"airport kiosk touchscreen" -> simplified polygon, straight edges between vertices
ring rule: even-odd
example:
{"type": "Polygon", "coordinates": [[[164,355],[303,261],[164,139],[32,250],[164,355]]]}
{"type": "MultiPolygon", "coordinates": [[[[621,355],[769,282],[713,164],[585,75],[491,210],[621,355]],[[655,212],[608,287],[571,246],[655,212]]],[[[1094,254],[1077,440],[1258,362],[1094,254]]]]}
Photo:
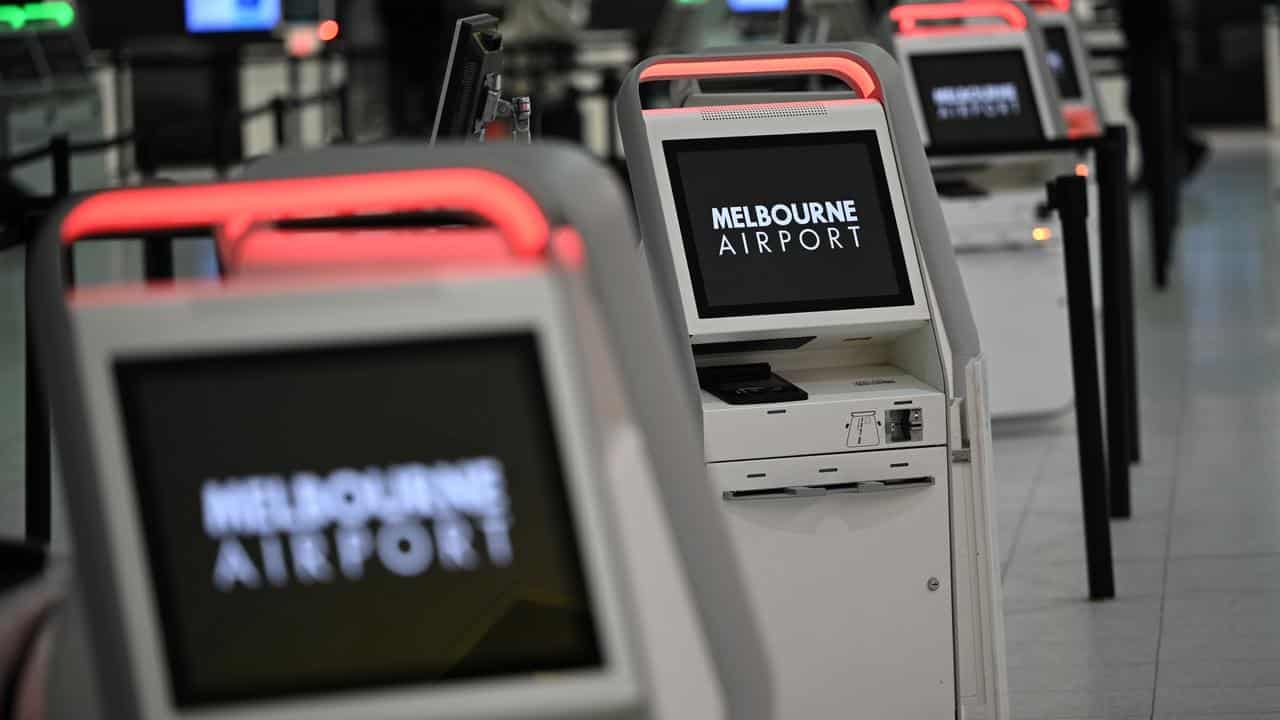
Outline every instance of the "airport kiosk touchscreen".
{"type": "Polygon", "coordinates": [[[1003,142],[1033,142],[1043,140],[1044,135],[1026,62],[1022,50],[1013,49],[987,52],[935,53],[912,55],[910,62],[929,136],[933,144],[948,147],[978,146],[1003,142]]]}
{"type": "Polygon", "coordinates": [[[1045,45],[1045,63],[1051,72],[1063,105],[1063,114],[1069,138],[1101,135],[1103,114],[1087,62],[1087,53],[1080,37],[1080,31],[1067,1],[1036,3],[1036,16],[1045,45]]]}
{"type": "Polygon", "coordinates": [[[1077,72],[1075,59],[1072,50],[1067,28],[1061,25],[1045,25],[1044,34],[1047,50],[1047,63],[1057,83],[1060,97],[1065,101],[1081,101],[1085,99],[1080,77],[1077,72]]]}
{"type": "Polygon", "coordinates": [[[884,170],[884,163],[874,130],[728,138],[667,140],[664,148],[699,317],[712,318],[912,305],[913,297],[884,170]]]}
{"type": "Polygon", "coordinates": [[[1047,66],[1048,51],[1034,13],[1021,4],[999,0],[973,0],[969,2],[947,2],[904,4],[892,8],[885,21],[886,37],[904,71],[907,88],[918,115],[921,133],[927,147],[981,151],[984,146],[1037,143],[1063,134],[1057,83],[1047,66]]]}
{"type": "MultiPolygon", "coordinates": [[[[646,118],[667,230],[667,242],[682,299],[686,322],[696,347],[711,342],[781,334],[798,327],[837,326],[861,318],[873,321],[924,320],[927,316],[916,254],[883,113],[878,104],[864,100],[835,100],[806,104],[781,104],[759,113],[736,116],[733,111],[655,111],[646,118]]],[[[825,331],[814,332],[812,348],[823,344],[825,331]]]]}
{"type": "Polygon", "coordinates": [[[477,678],[600,668],[602,656],[534,337],[528,333],[484,337],[262,353],[119,360],[115,370],[175,701],[181,707],[402,684],[442,684],[477,678]]]}

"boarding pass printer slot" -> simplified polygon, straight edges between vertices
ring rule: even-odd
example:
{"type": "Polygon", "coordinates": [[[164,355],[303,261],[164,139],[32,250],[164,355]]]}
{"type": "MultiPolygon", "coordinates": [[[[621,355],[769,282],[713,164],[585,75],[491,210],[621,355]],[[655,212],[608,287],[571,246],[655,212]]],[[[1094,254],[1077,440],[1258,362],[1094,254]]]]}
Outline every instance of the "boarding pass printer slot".
{"type": "Polygon", "coordinates": [[[725,501],[772,500],[794,498],[812,498],[840,494],[864,494],[911,490],[931,487],[935,485],[935,480],[931,476],[914,478],[790,486],[732,491],[724,491],[722,495],[725,501]]]}

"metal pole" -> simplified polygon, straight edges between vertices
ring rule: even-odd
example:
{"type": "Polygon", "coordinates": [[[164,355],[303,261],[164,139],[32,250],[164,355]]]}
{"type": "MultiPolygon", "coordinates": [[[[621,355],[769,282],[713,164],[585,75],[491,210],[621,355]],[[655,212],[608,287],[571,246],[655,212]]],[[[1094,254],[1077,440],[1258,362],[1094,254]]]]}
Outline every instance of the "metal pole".
{"type": "Polygon", "coordinates": [[[1174,194],[1178,191],[1181,169],[1176,159],[1179,150],[1176,145],[1179,139],[1175,138],[1173,91],[1174,78],[1170,68],[1161,66],[1156,72],[1154,90],[1156,111],[1151,114],[1150,127],[1157,137],[1155,145],[1158,149],[1153,158],[1144,156],[1143,162],[1147,177],[1151,220],[1154,280],[1157,288],[1165,288],[1172,259],[1174,223],[1174,194]]]}
{"type": "Polygon", "coordinates": [[[799,40],[800,28],[802,21],[803,0],[788,0],[783,12],[782,23],[782,41],[787,44],[796,44],[799,40]]]}
{"type": "Polygon", "coordinates": [[[71,191],[70,141],[68,135],[64,133],[53,137],[50,143],[54,195],[58,198],[64,198],[70,195],[71,191]]]}
{"type": "Polygon", "coordinates": [[[298,58],[291,55],[286,59],[287,85],[287,97],[294,113],[285,115],[285,121],[290,127],[288,132],[291,137],[297,138],[298,145],[302,146],[306,144],[303,120],[305,108],[297,102],[304,95],[302,87],[301,62],[298,58]]]}
{"type": "Polygon", "coordinates": [[[1266,95],[1268,126],[1273,133],[1280,132],[1280,4],[1273,1],[1263,4],[1263,60],[1266,83],[1266,95]]]}
{"type": "Polygon", "coordinates": [[[284,97],[277,96],[271,100],[270,105],[274,129],[274,138],[277,152],[283,149],[288,145],[288,130],[287,126],[288,104],[284,97]]]}
{"type": "Polygon", "coordinates": [[[1117,231],[1115,239],[1121,246],[1116,252],[1118,276],[1123,283],[1124,303],[1127,313],[1125,319],[1125,336],[1128,342],[1127,362],[1127,387],[1130,463],[1138,463],[1141,459],[1142,436],[1137,355],[1138,351],[1136,311],[1134,288],[1132,233],[1132,196],[1127,174],[1128,156],[1128,129],[1124,126],[1108,128],[1108,135],[1115,146],[1113,163],[1120,176],[1114,187],[1116,193],[1117,231]]]}
{"type": "Polygon", "coordinates": [[[1048,203],[1058,212],[1063,229],[1075,400],[1089,592],[1092,599],[1108,599],[1115,597],[1114,574],[1109,522],[1107,470],[1103,430],[1087,229],[1087,183],[1084,178],[1072,175],[1060,177],[1048,184],[1048,203]]]}
{"type": "Polygon", "coordinates": [[[158,280],[171,279],[174,275],[173,237],[158,236],[144,238],[144,275],[147,280],[158,280]]]}
{"type": "Polygon", "coordinates": [[[1131,516],[1130,466],[1131,450],[1131,409],[1133,405],[1129,358],[1133,351],[1132,327],[1128,324],[1132,313],[1131,273],[1127,233],[1122,225],[1129,220],[1123,210],[1128,202],[1128,184],[1125,170],[1127,137],[1124,127],[1110,127],[1096,147],[1098,171],[1102,295],[1102,310],[1106,399],[1106,423],[1111,517],[1126,518],[1131,516]]]}
{"type": "MultiPolygon", "coordinates": [[[[33,219],[23,216],[20,221],[21,232],[25,235],[25,374],[26,378],[25,401],[25,528],[27,540],[45,544],[51,540],[52,510],[52,436],[49,425],[49,418],[34,341],[34,266],[36,236],[33,219]]],[[[55,198],[66,198],[71,192],[70,142],[68,135],[64,133],[53,137],[50,143],[53,187],[55,198]]]]}
{"type": "Polygon", "coordinates": [[[25,531],[27,540],[34,543],[48,543],[51,538],[52,490],[51,436],[48,413],[34,343],[34,282],[35,234],[28,218],[24,218],[22,225],[26,236],[25,259],[25,365],[26,386],[25,409],[25,531]]]}
{"type": "Polygon", "coordinates": [[[350,100],[350,86],[349,81],[344,79],[343,83],[339,87],[337,97],[339,130],[342,137],[342,141],[346,143],[354,143],[355,140],[351,121],[350,100]]]}
{"type": "MultiPolygon", "coordinates": [[[[60,199],[68,197],[72,190],[72,179],[70,143],[68,134],[59,134],[52,139],[50,144],[52,168],[54,197],[60,199]]],[[[74,255],[73,249],[68,247],[64,255],[63,276],[69,287],[74,285],[75,274],[74,255]]]]}
{"type": "MultiPolygon", "coordinates": [[[[214,167],[216,176],[220,179],[225,179],[230,164],[227,156],[229,151],[226,145],[226,132],[231,123],[227,116],[221,114],[215,119],[213,132],[214,150],[214,167]]],[[[236,114],[236,125],[238,129],[238,114],[236,114]]]]}

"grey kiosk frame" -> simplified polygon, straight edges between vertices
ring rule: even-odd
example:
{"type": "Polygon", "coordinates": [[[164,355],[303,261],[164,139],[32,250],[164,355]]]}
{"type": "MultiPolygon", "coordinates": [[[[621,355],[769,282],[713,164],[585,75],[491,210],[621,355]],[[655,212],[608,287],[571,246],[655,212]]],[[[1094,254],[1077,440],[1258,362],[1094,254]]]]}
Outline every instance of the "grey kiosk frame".
{"type": "MultiPolygon", "coordinates": [[[[950,418],[952,483],[950,501],[952,538],[958,694],[966,718],[1009,718],[1003,628],[993,530],[994,517],[990,491],[992,465],[989,416],[985,406],[985,367],[972,317],[934,185],[902,73],[890,55],[871,43],[829,45],[726,48],[699,54],[654,57],[636,67],[625,80],[617,100],[617,116],[625,145],[645,253],[671,326],[686,345],[691,337],[675,264],[668,209],[659,190],[667,164],[653,154],[642,85],[651,82],[670,82],[675,107],[734,105],[733,111],[750,111],[749,105],[867,97],[860,81],[868,81],[883,108],[910,225],[923,266],[934,322],[946,331],[938,333],[945,371],[943,381],[950,418]],[[822,75],[842,79],[850,91],[810,93],[703,93],[699,78],[822,75]]],[[[699,385],[691,351],[684,354],[684,391],[690,400],[689,413],[702,422],[699,385]]]]}
{"type": "MultiPolygon", "coordinates": [[[[676,539],[676,551],[706,645],[728,717],[772,718],[771,676],[752,610],[746,600],[724,528],[716,521],[714,496],[704,484],[689,479],[705,477],[696,425],[690,414],[670,410],[674,397],[651,389],[679,387],[684,376],[676,345],[652,340],[674,334],[649,281],[633,269],[643,258],[630,226],[625,195],[607,170],[577,150],[552,144],[535,147],[449,147],[391,146],[374,149],[337,148],[315,153],[288,153],[255,166],[253,182],[205,186],[218,191],[261,188],[261,181],[371,175],[419,170],[471,168],[506,178],[520,187],[552,226],[572,228],[586,243],[585,292],[598,303],[600,322],[590,324],[610,348],[625,382],[618,383],[640,433],[656,480],[659,506],[676,539]]],[[[73,242],[87,239],[155,234],[170,235],[224,225],[230,218],[216,212],[194,222],[192,213],[157,208],[150,220],[69,225],[67,221],[90,204],[110,204],[111,192],[68,200],[53,216],[33,248],[37,348],[44,367],[65,477],[74,483],[67,489],[78,547],[104,547],[103,553],[77,552],[75,568],[80,602],[73,607],[88,635],[80,640],[91,655],[104,705],[114,715],[144,717],[135,653],[151,652],[126,635],[127,597],[120,572],[119,535],[102,515],[112,490],[97,460],[99,450],[90,418],[103,415],[83,396],[87,389],[77,338],[77,319],[62,286],[73,242]]],[[[445,717],[474,715],[458,703],[468,691],[450,696],[445,717]]],[[[93,672],[83,657],[58,677],[93,672]]],[[[417,211],[449,211],[452,206],[424,201],[417,211]]],[[[263,708],[263,717],[290,717],[278,708],[263,708]]],[[[157,298],[142,288],[136,300],[145,304],[157,298]]],[[[531,705],[524,712],[547,712],[550,706],[531,705]]],[[[313,218],[329,217],[312,205],[313,218]]],[[[380,705],[385,711],[404,705],[380,705]]],[[[623,568],[608,569],[615,577],[623,568]]],[[[310,703],[312,709],[331,707],[310,703]]]]}

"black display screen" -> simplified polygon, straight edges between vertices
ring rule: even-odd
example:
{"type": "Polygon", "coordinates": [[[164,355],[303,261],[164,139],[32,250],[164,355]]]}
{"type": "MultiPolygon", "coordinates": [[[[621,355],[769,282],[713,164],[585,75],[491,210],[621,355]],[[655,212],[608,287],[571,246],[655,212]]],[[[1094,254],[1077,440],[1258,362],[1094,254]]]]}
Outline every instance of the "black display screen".
{"type": "Polygon", "coordinates": [[[914,55],[910,60],[932,146],[950,148],[1042,141],[1044,137],[1024,54],[1019,50],[914,55]]]}
{"type": "Polygon", "coordinates": [[[1046,61],[1054,76],[1062,99],[1070,101],[1081,100],[1083,95],[1079,78],[1077,74],[1073,55],[1066,28],[1058,26],[1044,27],[1044,37],[1046,44],[1046,61]]]}
{"type": "Polygon", "coordinates": [[[848,132],[665,141],[664,148],[699,317],[710,318],[912,305],[913,298],[880,150],[874,130],[848,132]]]}
{"type": "Polygon", "coordinates": [[[374,686],[439,683],[470,678],[599,667],[603,662],[535,339],[527,333],[495,337],[214,357],[125,360],[117,363],[116,372],[176,705],[191,706],[374,686]]]}

